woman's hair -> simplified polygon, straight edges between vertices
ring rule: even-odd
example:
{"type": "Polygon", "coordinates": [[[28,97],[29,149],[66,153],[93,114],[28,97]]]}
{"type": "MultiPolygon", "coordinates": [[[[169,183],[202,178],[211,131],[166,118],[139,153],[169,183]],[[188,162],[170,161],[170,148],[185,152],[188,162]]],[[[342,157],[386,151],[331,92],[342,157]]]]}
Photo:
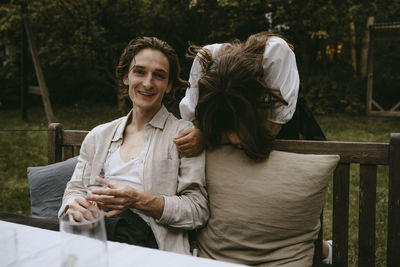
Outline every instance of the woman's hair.
{"type": "Polygon", "coordinates": [[[235,39],[228,43],[224,43],[221,48],[217,51],[215,55],[212,55],[211,51],[210,51],[205,48],[189,43],[188,51],[186,54],[186,56],[193,59],[198,57],[203,70],[206,70],[213,60],[223,54],[231,52],[241,52],[246,53],[253,56],[260,56],[264,54],[266,43],[270,37],[274,36],[279,37],[285,40],[292,51],[294,49],[293,45],[288,42],[284,37],[280,35],[267,32],[261,32],[249,36],[245,42],[240,42],[239,40],[235,39]]]}
{"type": "Polygon", "coordinates": [[[195,115],[200,129],[203,133],[208,147],[218,147],[221,143],[221,134],[231,131],[236,132],[240,140],[240,145],[248,156],[255,160],[262,160],[267,158],[271,150],[273,137],[267,132],[265,111],[270,108],[277,102],[287,103],[281,96],[276,94],[266,86],[262,78],[264,74],[262,63],[266,42],[272,34],[260,33],[250,36],[244,44],[237,41],[223,45],[214,57],[208,50],[192,46],[189,51],[196,52],[202,66],[204,74],[198,82],[199,92],[199,98],[196,108],[195,115]]]}
{"type": "MultiPolygon", "coordinates": [[[[169,64],[169,83],[172,83],[172,92],[178,89],[183,89],[188,87],[188,82],[181,79],[180,76],[180,66],[178,57],[174,49],[166,42],[159,39],[155,37],[137,37],[129,42],[121,54],[119,62],[116,68],[116,76],[120,89],[126,89],[129,87],[123,83],[123,79],[127,76],[129,72],[129,68],[133,58],[137,54],[142,50],[147,48],[157,50],[163,53],[167,57],[169,64]]],[[[126,92],[128,91],[124,90],[126,92]]]]}

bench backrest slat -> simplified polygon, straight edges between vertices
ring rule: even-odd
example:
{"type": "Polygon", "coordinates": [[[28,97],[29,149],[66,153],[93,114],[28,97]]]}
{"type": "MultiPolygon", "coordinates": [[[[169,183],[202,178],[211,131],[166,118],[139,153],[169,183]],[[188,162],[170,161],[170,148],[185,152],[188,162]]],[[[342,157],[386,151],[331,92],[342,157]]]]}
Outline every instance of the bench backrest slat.
{"type": "Polygon", "coordinates": [[[341,156],[340,162],[345,163],[361,163],[370,164],[389,165],[389,144],[385,143],[350,142],[321,141],[277,140],[274,143],[274,148],[278,150],[298,153],[321,154],[337,154],[341,156]]]}
{"type": "Polygon", "coordinates": [[[346,163],[339,163],[334,172],[333,185],[333,205],[332,228],[333,252],[333,262],[338,264],[341,266],[347,267],[348,259],[348,232],[349,210],[349,182],[350,164],[346,163]]]}
{"type": "Polygon", "coordinates": [[[65,146],[63,151],[64,153],[63,152],[64,156],[64,159],[66,159],[70,158],[74,156],[74,147],[72,146],[65,146]]]}
{"type": "Polygon", "coordinates": [[[64,160],[79,155],[79,151],[82,143],[89,131],[75,130],[64,130],[62,125],[58,123],[53,123],[49,125],[48,132],[48,163],[50,164],[64,160]]]}
{"type": "Polygon", "coordinates": [[[69,130],[65,130],[64,133],[63,137],[63,141],[64,145],[79,146],[81,145],[84,139],[88,133],[88,131],[69,130]]]}
{"type": "Polygon", "coordinates": [[[376,197],[377,175],[377,165],[372,165],[362,164],[360,165],[359,200],[359,231],[358,235],[359,239],[358,246],[359,244],[359,252],[358,256],[359,266],[371,267],[375,267],[375,233],[376,211],[376,197]]]}
{"type": "MultiPolygon", "coordinates": [[[[359,223],[358,266],[375,266],[375,241],[376,201],[377,165],[389,165],[388,213],[387,258],[387,266],[391,267],[400,266],[400,146],[400,134],[392,134],[390,144],[384,143],[318,141],[276,140],[273,145],[273,149],[290,152],[314,154],[337,154],[341,157],[340,162],[336,168],[333,177],[333,207],[332,226],[333,254],[333,262],[346,267],[348,266],[349,224],[350,164],[360,164],[359,223]]],[[[72,130],[64,130],[61,124],[52,122],[49,126],[48,135],[48,156],[49,164],[61,161],[79,154],[80,147],[88,131],[72,130]]],[[[321,250],[317,248],[315,258],[320,258],[321,250]]],[[[322,226],[319,240],[321,242],[322,226]]]]}
{"type": "Polygon", "coordinates": [[[387,266],[391,266],[395,267],[400,266],[400,133],[391,133],[390,150],[390,164],[389,168],[388,209],[388,230],[387,253],[387,266]]]}

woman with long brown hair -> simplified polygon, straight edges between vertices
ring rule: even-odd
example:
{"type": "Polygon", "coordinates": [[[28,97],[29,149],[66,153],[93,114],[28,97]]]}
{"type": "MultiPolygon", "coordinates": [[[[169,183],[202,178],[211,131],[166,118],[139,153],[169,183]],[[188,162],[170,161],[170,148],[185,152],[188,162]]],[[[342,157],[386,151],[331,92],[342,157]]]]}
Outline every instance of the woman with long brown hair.
{"type": "MultiPolygon", "coordinates": [[[[189,78],[190,87],[186,91],[185,97],[180,101],[180,112],[183,119],[194,122],[197,128],[184,130],[174,139],[179,151],[185,155],[192,156],[197,155],[206,147],[210,149],[215,148],[223,144],[231,144],[243,150],[251,158],[255,160],[263,160],[267,158],[271,150],[272,141],[276,138],[287,139],[326,140],[323,132],[307,107],[300,91],[300,80],[293,48],[282,36],[265,32],[261,32],[250,36],[245,42],[235,41],[228,43],[206,45],[202,47],[190,46],[189,53],[194,59],[189,78]]],[[[331,252],[328,242],[323,242],[323,255],[327,257],[331,252]]]]}
{"type": "Polygon", "coordinates": [[[273,138],[292,139],[326,140],[323,133],[307,108],[303,99],[299,93],[300,89],[300,81],[293,46],[277,35],[263,32],[252,35],[244,42],[236,41],[229,43],[207,45],[203,47],[191,46],[192,56],[196,55],[191,69],[189,82],[190,86],[180,104],[180,111],[183,119],[195,122],[199,128],[182,132],[175,140],[179,150],[186,155],[194,155],[200,152],[206,146],[213,147],[226,141],[237,145],[240,139],[240,145],[251,158],[258,159],[266,159],[270,150],[270,144],[273,138]]]}

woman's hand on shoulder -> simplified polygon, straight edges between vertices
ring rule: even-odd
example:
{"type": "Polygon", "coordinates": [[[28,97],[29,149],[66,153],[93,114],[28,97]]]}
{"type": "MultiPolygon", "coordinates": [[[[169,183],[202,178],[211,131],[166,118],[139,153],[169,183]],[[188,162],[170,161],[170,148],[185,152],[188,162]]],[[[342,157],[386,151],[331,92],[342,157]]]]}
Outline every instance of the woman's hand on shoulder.
{"type": "Polygon", "coordinates": [[[204,137],[201,131],[197,128],[190,128],[192,129],[187,129],[180,132],[178,136],[174,139],[174,143],[176,144],[178,151],[187,157],[191,157],[199,155],[204,149],[205,147],[205,142],[204,137]]]}

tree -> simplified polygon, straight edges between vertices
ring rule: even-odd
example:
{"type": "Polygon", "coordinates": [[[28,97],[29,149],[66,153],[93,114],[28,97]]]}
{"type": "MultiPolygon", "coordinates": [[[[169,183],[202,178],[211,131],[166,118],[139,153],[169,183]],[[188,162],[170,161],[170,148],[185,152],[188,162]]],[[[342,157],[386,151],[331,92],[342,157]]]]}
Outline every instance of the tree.
{"type": "MultiPolygon", "coordinates": [[[[58,104],[68,104],[81,102],[83,98],[92,103],[119,103],[120,110],[126,110],[121,93],[117,91],[114,76],[114,70],[123,47],[133,38],[140,35],[155,36],[167,41],[177,50],[182,66],[183,77],[188,77],[191,61],[184,56],[189,42],[201,45],[217,42],[229,41],[235,38],[244,40],[251,34],[266,30],[282,33],[294,46],[305,95],[316,111],[323,113],[345,110],[351,111],[364,110],[361,106],[362,88],[360,74],[361,66],[365,66],[365,48],[365,26],[369,17],[374,16],[376,22],[393,21],[400,16],[400,0],[363,1],[351,0],[267,0],[175,0],[165,1],[143,0],[73,0],[69,1],[53,0],[2,0],[0,8],[0,60],[3,67],[0,71],[1,98],[6,97],[8,102],[18,102],[19,63],[21,32],[21,4],[27,1],[35,38],[39,48],[39,55],[53,103],[58,104]]],[[[177,111],[176,101],[169,106],[177,111]]],[[[178,92],[177,96],[178,100],[185,92],[178,92]]]]}

